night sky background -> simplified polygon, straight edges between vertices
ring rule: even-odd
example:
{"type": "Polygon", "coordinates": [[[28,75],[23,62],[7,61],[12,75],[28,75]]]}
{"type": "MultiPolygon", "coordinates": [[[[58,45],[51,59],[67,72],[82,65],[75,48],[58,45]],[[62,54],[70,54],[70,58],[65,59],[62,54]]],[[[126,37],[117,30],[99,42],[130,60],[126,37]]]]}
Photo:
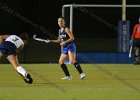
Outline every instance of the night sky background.
{"type": "MultiPolygon", "coordinates": [[[[15,34],[19,35],[23,32],[27,32],[30,37],[31,35],[31,39],[33,34],[38,34],[36,35],[42,38],[44,38],[48,37],[49,38],[55,38],[57,37],[59,28],[57,22],[58,17],[60,17],[62,13],[62,6],[65,4],[113,4],[113,5],[117,4],[121,5],[122,4],[122,0],[0,0],[0,34],[15,34]],[[48,35],[49,32],[49,37],[48,35]]],[[[77,52],[118,52],[117,45],[117,25],[119,20],[121,20],[121,8],[119,9],[110,8],[104,9],[105,8],[102,8],[98,9],[88,9],[88,13],[78,11],[80,10],[75,8],[74,13],[74,31],[73,33],[75,37],[75,41],[77,45],[77,52]],[[98,18],[104,19],[102,20],[98,20],[98,18]],[[104,21],[108,22],[107,23],[105,23],[104,21]]],[[[20,61],[23,62],[57,62],[59,58],[60,54],[60,46],[55,44],[47,44],[34,41],[30,41],[30,42],[26,47],[20,57],[20,61]],[[45,54],[46,56],[43,55],[45,54]]],[[[138,9],[134,8],[136,9],[130,9],[127,13],[127,20],[130,20],[131,25],[130,28],[130,32],[132,32],[132,29],[134,24],[138,23],[138,18],[140,15],[140,8],[138,9]]],[[[140,5],[140,1],[138,0],[127,0],[127,4],[133,4],[140,5]]]]}
{"type": "MultiPolygon", "coordinates": [[[[29,32],[39,32],[41,31],[35,28],[35,27],[30,25],[22,20],[14,16],[6,11],[7,8],[2,7],[5,6],[9,8],[15,12],[19,14],[27,19],[40,26],[52,32],[52,33],[56,33],[58,31],[57,18],[62,15],[60,14],[62,13],[61,10],[63,5],[66,4],[121,4],[122,2],[122,0],[0,0],[1,7],[0,12],[0,32],[3,33],[12,33],[29,32]]],[[[138,0],[127,0],[127,4],[140,4],[140,1],[138,0]]]]}

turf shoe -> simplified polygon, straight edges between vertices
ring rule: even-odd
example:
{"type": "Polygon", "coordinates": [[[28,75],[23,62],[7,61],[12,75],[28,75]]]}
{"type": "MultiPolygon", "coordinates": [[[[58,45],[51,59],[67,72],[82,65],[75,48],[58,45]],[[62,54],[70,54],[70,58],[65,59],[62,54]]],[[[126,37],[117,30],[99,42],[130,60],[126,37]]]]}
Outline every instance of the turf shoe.
{"type": "Polygon", "coordinates": [[[83,79],[87,76],[86,75],[85,73],[81,73],[80,76],[81,81],[83,79]]]}
{"type": "Polygon", "coordinates": [[[26,74],[24,80],[26,83],[32,84],[33,80],[30,75],[31,74],[26,74]]]}
{"type": "Polygon", "coordinates": [[[140,65],[140,61],[134,61],[133,64],[136,65],[140,65]]]}
{"type": "Polygon", "coordinates": [[[30,75],[31,74],[26,74],[25,77],[23,75],[19,73],[19,74],[26,83],[32,84],[33,80],[30,75]]]}
{"type": "Polygon", "coordinates": [[[72,76],[67,76],[60,79],[64,80],[72,80],[72,76]]]}

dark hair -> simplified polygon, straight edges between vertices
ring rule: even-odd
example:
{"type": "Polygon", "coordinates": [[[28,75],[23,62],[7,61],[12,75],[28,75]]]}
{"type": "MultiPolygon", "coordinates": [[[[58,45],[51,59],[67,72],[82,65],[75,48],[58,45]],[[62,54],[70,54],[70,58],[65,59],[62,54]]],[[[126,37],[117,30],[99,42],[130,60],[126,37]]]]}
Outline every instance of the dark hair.
{"type": "Polygon", "coordinates": [[[23,40],[24,40],[28,41],[29,39],[28,34],[26,33],[21,33],[21,35],[19,37],[23,40]]]}
{"type": "Polygon", "coordinates": [[[65,22],[66,21],[65,17],[61,16],[58,18],[62,18],[65,22]]]}
{"type": "Polygon", "coordinates": [[[65,17],[61,16],[58,18],[62,18],[65,22],[65,26],[69,26],[69,25],[66,20],[65,17]]]}

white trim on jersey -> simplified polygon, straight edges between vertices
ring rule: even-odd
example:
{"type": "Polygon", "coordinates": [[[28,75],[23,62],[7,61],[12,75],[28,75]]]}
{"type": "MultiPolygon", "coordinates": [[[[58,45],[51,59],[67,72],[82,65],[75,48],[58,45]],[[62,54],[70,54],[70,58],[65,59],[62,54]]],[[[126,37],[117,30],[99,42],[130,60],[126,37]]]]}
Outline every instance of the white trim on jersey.
{"type": "Polygon", "coordinates": [[[15,44],[15,45],[18,49],[21,45],[25,45],[24,44],[23,40],[19,37],[15,35],[11,35],[4,41],[8,41],[14,44],[15,44]]]}

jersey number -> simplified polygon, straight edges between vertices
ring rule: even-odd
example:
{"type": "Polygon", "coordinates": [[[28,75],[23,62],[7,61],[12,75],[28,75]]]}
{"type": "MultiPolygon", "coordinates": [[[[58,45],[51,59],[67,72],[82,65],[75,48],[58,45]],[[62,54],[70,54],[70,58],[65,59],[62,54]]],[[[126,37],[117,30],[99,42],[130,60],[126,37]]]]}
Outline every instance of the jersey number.
{"type": "Polygon", "coordinates": [[[16,42],[18,39],[19,38],[16,38],[12,39],[12,41],[16,42]]]}

